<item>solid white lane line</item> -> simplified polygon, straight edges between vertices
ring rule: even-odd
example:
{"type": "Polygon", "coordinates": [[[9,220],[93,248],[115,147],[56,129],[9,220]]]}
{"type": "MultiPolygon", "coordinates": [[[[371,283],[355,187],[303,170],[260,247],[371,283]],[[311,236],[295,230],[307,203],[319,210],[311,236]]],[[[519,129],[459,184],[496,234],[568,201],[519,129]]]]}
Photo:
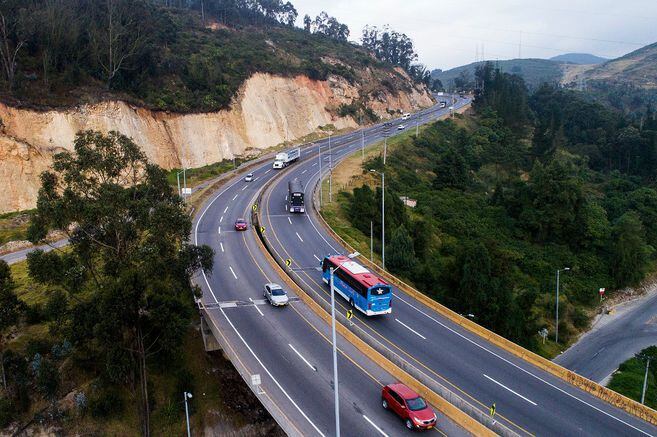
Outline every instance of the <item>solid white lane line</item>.
{"type": "Polygon", "coordinates": [[[317,369],[308,362],[306,358],[301,355],[292,344],[288,344],[291,349],[314,371],[317,371],[317,369]]]}
{"type": "Polygon", "coordinates": [[[223,220],[224,216],[222,215],[220,218],[219,222],[220,224],[223,220]]]}
{"type": "MultiPolygon", "coordinates": [[[[265,316],[264,315],[262,312],[254,302],[254,308],[259,312],[261,316],[265,316]]],[[[253,304],[253,299],[251,298],[249,298],[249,302],[250,300],[253,304]]]]}
{"type": "Polygon", "coordinates": [[[316,261],[321,261],[321,259],[314,254],[312,255],[318,260],[316,261]]]}
{"type": "Polygon", "coordinates": [[[382,430],[370,419],[367,416],[363,415],[361,416],[384,437],[388,437],[388,435],[382,430]]]}
{"type": "Polygon", "coordinates": [[[224,209],[223,213],[225,214],[227,212],[228,208],[228,206],[224,209]]]}
{"type": "Polygon", "coordinates": [[[301,237],[298,232],[295,232],[297,236],[302,243],[304,242],[302,238],[301,237]]]}
{"type": "Polygon", "coordinates": [[[288,220],[290,224],[292,224],[291,219],[292,218],[288,217],[288,220]]]}
{"type": "Polygon", "coordinates": [[[310,419],[283,388],[279,382],[275,379],[268,369],[262,362],[257,355],[256,355],[229,318],[227,316],[223,308],[220,308],[220,310],[234,331],[240,339],[245,346],[268,375],[276,385],[292,404],[302,415],[310,424],[320,436],[324,437],[324,435],[321,431],[310,419]]]}
{"type": "Polygon", "coordinates": [[[394,296],[401,301],[441,326],[465,340],[503,361],[522,372],[540,381],[567,396],[597,411],[602,414],[623,424],[645,435],[650,436],[652,435],[603,410],[593,405],[540,377],[527,370],[489,349],[451,328],[403,299],[399,298],[399,294],[395,293],[394,296]]]}
{"type": "Polygon", "coordinates": [[[234,271],[230,265],[229,268],[231,272],[235,279],[238,279],[234,271]]]}
{"type": "Polygon", "coordinates": [[[426,340],[426,337],[425,337],[407,325],[403,322],[402,323],[399,319],[395,319],[396,321],[418,336],[425,340],[426,340]]]}
{"type": "Polygon", "coordinates": [[[236,194],[233,198],[232,200],[234,201],[238,196],[238,194],[236,194]]]}
{"type": "Polygon", "coordinates": [[[222,253],[224,252],[224,248],[223,243],[220,242],[220,245],[222,253]]]}
{"type": "Polygon", "coordinates": [[[529,399],[523,396],[511,389],[485,374],[483,374],[483,376],[498,385],[512,393],[519,397],[535,406],[537,406],[537,404],[529,399]]]}

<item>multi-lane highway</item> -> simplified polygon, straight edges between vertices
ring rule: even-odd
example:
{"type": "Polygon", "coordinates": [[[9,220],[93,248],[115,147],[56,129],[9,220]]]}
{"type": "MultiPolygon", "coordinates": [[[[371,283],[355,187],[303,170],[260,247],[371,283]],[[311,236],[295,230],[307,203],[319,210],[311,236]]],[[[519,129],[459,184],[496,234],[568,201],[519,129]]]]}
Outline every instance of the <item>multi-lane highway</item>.
{"type": "MultiPolygon", "coordinates": [[[[369,319],[358,313],[353,320],[391,351],[399,355],[482,410],[486,412],[492,403],[496,403],[498,419],[514,431],[523,435],[657,435],[657,428],[535,367],[453,323],[403,292],[395,290],[392,314],[369,319]]],[[[316,145],[313,150],[305,150],[302,161],[292,166],[283,177],[277,178],[263,196],[261,221],[267,229],[266,238],[279,259],[292,259],[295,267],[305,267],[330,254],[345,253],[345,249],[332,239],[318,223],[315,213],[309,206],[306,214],[289,214],[284,209],[288,179],[299,178],[304,182],[306,199],[310,198],[319,178],[319,164],[316,145]]],[[[295,281],[317,300],[330,298],[327,287],[322,282],[320,272],[311,269],[293,273],[295,281]]],[[[361,142],[359,135],[352,134],[333,139],[331,147],[333,162],[359,149],[361,142]]],[[[380,138],[380,133],[373,131],[365,134],[365,142],[369,143],[380,138]]],[[[414,127],[416,120],[423,124],[426,114],[419,114],[409,124],[414,127]]],[[[340,299],[340,311],[346,311],[349,305],[340,299]]],[[[323,141],[320,146],[324,155],[330,152],[323,141]]]]}
{"type": "MultiPolygon", "coordinates": [[[[212,275],[200,275],[196,280],[203,292],[202,303],[210,316],[209,323],[215,325],[237,358],[236,367],[246,375],[260,374],[262,382],[259,398],[290,435],[334,435],[332,358],[329,327],[295,297],[287,308],[274,308],[264,302],[262,292],[264,283],[271,282],[283,283],[260,250],[253,232],[236,232],[233,225],[237,218],[250,219],[250,210],[263,185],[281,171],[271,170],[271,161],[253,169],[254,182],[245,182],[240,176],[229,182],[200,210],[195,219],[193,241],[197,244],[207,244],[215,250],[215,266],[212,275]]],[[[351,436],[398,435],[408,433],[401,422],[380,406],[381,385],[394,381],[392,377],[340,337],[338,343],[340,351],[338,360],[342,434],[351,436]]],[[[450,435],[463,435],[463,430],[440,416],[438,432],[450,435]]],[[[383,127],[379,125],[364,130],[366,145],[381,138],[383,127]]],[[[360,131],[332,139],[339,144],[362,139],[360,131]]],[[[302,161],[291,168],[303,165],[316,154],[316,147],[302,149],[302,161]]],[[[440,113],[436,107],[423,112],[423,121],[440,113]]],[[[327,139],[317,143],[328,148],[327,139]]]]}

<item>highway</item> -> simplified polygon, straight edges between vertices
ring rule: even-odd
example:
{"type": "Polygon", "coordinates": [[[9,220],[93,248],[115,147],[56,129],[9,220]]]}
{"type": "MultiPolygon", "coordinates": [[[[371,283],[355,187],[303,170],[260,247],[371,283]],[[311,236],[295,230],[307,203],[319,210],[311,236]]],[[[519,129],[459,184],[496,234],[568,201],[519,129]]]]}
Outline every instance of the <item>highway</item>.
{"type": "MultiPolygon", "coordinates": [[[[357,312],[354,322],[390,349],[485,412],[492,403],[496,403],[498,419],[520,435],[657,435],[657,428],[535,367],[453,323],[401,291],[395,290],[392,315],[368,318],[357,312]]],[[[320,225],[310,205],[312,192],[320,177],[316,144],[315,151],[305,151],[303,161],[292,165],[284,177],[277,179],[264,195],[261,207],[262,213],[261,222],[266,228],[266,238],[279,259],[293,259],[293,267],[305,267],[318,263],[326,255],[346,252],[320,225]],[[293,214],[286,213],[284,206],[287,193],[287,181],[296,177],[302,180],[305,187],[307,214],[293,214]]],[[[321,272],[311,269],[293,273],[295,281],[315,299],[329,300],[328,287],[321,281],[321,272]]],[[[331,147],[333,162],[359,150],[362,139],[352,134],[339,138],[333,138],[331,147]]],[[[371,143],[381,138],[380,133],[366,131],[365,144],[371,143]]],[[[403,124],[413,125],[426,122],[426,115],[420,114],[403,124]]],[[[348,310],[348,304],[338,297],[341,312],[348,310]]],[[[320,146],[324,156],[330,152],[323,141],[320,146]]],[[[461,100],[456,106],[467,103],[461,100]]]]}
{"type": "MultiPolygon", "coordinates": [[[[262,381],[260,399],[289,435],[334,435],[332,359],[329,327],[291,293],[293,302],[286,308],[274,308],[264,302],[262,291],[264,284],[271,281],[284,285],[257,245],[255,232],[235,232],[233,225],[237,218],[250,219],[250,210],[264,184],[280,172],[271,169],[271,161],[252,170],[256,180],[247,184],[240,176],[231,180],[201,208],[194,220],[192,241],[196,244],[207,244],[215,250],[214,269],[211,275],[201,275],[194,279],[203,291],[202,303],[210,317],[209,323],[216,326],[237,357],[236,367],[246,375],[260,374],[262,381]]],[[[380,405],[381,385],[394,382],[393,378],[343,339],[338,338],[340,353],[338,359],[342,434],[350,436],[400,435],[411,434],[393,414],[384,410],[380,405]]],[[[434,434],[464,435],[463,430],[439,415],[439,429],[434,434]]],[[[364,129],[369,142],[381,137],[382,125],[364,129]]],[[[335,139],[341,141],[362,137],[359,131],[335,139]]],[[[302,159],[314,154],[315,148],[302,150],[302,159]]],[[[436,114],[436,108],[432,108],[426,114],[436,114]]],[[[326,145],[328,141],[322,140],[319,144],[326,145]]]]}

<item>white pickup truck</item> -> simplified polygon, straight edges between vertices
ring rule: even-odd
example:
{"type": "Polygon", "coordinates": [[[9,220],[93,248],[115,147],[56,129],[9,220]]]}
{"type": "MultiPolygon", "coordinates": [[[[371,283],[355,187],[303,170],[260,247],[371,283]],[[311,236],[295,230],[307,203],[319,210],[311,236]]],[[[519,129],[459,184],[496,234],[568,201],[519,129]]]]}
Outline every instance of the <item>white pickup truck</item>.
{"type": "Polygon", "coordinates": [[[281,169],[289,165],[289,164],[298,160],[300,156],[300,148],[296,148],[285,152],[278,153],[275,157],[272,168],[275,169],[281,169]]]}

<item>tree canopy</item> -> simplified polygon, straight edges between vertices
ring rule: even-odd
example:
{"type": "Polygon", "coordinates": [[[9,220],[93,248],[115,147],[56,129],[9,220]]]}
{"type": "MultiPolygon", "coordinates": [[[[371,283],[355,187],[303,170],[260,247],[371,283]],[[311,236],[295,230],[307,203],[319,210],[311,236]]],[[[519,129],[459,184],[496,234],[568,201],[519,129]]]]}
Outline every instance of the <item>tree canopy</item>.
{"type": "Polygon", "coordinates": [[[44,238],[49,230],[57,229],[68,233],[71,248],[63,253],[34,252],[28,259],[30,273],[36,281],[60,285],[67,293],[48,303],[48,310],[66,325],[65,333],[74,346],[85,350],[103,364],[101,376],[108,381],[135,388],[142,420],[142,433],[149,435],[148,365],[151,361],[174,357],[179,348],[191,314],[196,288],[191,285],[191,275],[201,269],[209,272],[212,267],[212,250],[205,246],[199,247],[189,244],[191,222],[182,202],[169,185],[162,169],[150,163],[132,140],[113,131],[106,135],[98,132],[88,131],[77,134],[74,145],[75,153],[64,152],[55,156],[52,170],[42,174],[37,209],[29,229],[30,240],[37,242],[44,238]]]}

